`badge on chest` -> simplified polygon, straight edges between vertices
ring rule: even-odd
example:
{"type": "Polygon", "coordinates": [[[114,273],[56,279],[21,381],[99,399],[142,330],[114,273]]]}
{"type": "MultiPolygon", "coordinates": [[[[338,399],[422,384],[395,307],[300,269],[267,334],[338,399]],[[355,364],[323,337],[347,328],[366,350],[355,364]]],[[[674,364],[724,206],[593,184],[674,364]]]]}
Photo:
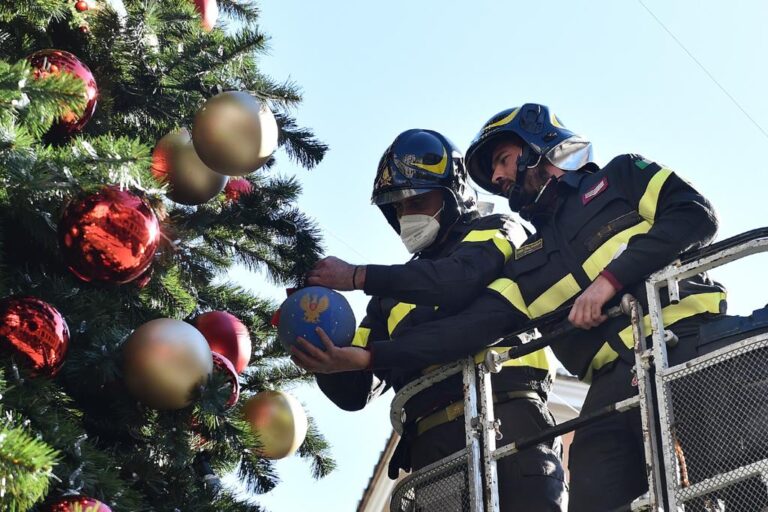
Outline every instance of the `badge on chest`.
{"type": "Polygon", "coordinates": [[[515,260],[518,260],[530,254],[543,248],[543,239],[539,239],[531,243],[527,244],[520,247],[515,250],[515,260]]]}

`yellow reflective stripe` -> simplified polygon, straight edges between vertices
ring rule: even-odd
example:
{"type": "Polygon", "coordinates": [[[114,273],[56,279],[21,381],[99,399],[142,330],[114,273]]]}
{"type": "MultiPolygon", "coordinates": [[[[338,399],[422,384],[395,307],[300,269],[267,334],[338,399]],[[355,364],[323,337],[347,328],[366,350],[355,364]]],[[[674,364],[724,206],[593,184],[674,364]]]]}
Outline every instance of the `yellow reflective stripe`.
{"type": "Polygon", "coordinates": [[[371,330],[370,328],[360,327],[356,330],[351,345],[364,348],[367,346],[371,330]]]}
{"type": "MultiPolygon", "coordinates": [[[[554,357],[548,347],[522,357],[508,360],[501,365],[504,367],[521,367],[525,366],[549,372],[552,367],[552,361],[554,357]]],[[[488,350],[494,350],[500,353],[508,350],[512,347],[495,346],[483,350],[475,355],[474,359],[476,363],[482,363],[488,350]]]]}
{"type": "Polygon", "coordinates": [[[413,162],[412,165],[418,167],[431,173],[441,175],[445,173],[447,167],[448,157],[447,152],[445,148],[443,148],[443,155],[441,159],[438,163],[434,164],[426,164],[417,162],[413,162]]]}
{"type": "Polygon", "coordinates": [[[592,370],[597,370],[619,357],[619,355],[606,341],[596,354],[592,360],[591,365],[591,369],[589,373],[591,374],[592,370]]]}
{"type": "Polygon", "coordinates": [[[639,203],[638,211],[643,218],[649,222],[653,223],[659,198],[660,190],[667,179],[672,173],[671,169],[661,168],[651,179],[639,203]]]}
{"type": "Polygon", "coordinates": [[[487,131],[495,127],[504,125],[509,123],[515,118],[518,113],[520,109],[517,108],[510,113],[510,114],[498,121],[494,123],[489,124],[484,127],[483,131],[487,131]]]}
{"type": "Polygon", "coordinates": [[[488,288],[497,292],[503,296],[511,305],[529,318],[532,318],[526,306],[518,285],[510,279],[506,278],[499,278],[490,284],[488,288]]]}
{"type": "MultiPolygon", "coordinates": [[[[712,292],[693,295],[683,298],[679,303],[666,306],[662,311],[662,316],[665,327],[681,320],[699,314],[707,312],[712,313],[719,313],[720,302],[726,298],[726,294],[722,292],[712,292]]],[[[592,370],[598,370],[620,356],[606,342],[596,354],[591,363],[591,369],[587,374],[591,374],[592,370]]],[[[634,349],[634,341],[631,325],[619,332],[619,336],[627,348],[634,349]]],[[[644,328],[646,333],[650,333],[651,329],[649,315],[644,316],[644,328]]]]}
{"type": "Polygon", "coordinates": [[[388,330],[390,337],[397,326],[410,311],[416,307],[414,304],[403,303],[399,303],[395,306],[394,306],[390,312],[387,323],[388,330]]]}
{"type": "MultiPolygon", "coordinates": [[[[702,313],[719,313],[721,301],[726,299],[726,294],[723,292],[711,292],[691,295],[681,299],[679,303],[666,306],[662,311],[662,318],[665,326],[669,326],[680,320],[702,313]]],[[[631,324],[619,333],[619,335],[625,345],[630,348],[634,348],[634,343],[631,324]]],[[[649,315],[645,315],[643,320],[646,333],[650,334],[651,330],[650,319],[649,315]]]]}
{"type": "Polygon", "coordinates": [[[536,318],[552,311],[556,309],[581,291],[579,286],[572,274],[568,274],[533,301],[528,308],[530,314],[529,318],[536,318]]]}
{"type": "Polygon", "coordinates": [[[651,222],[643,221],[618,233],[605,242],[594,252],[589,257],[582,265],[582,267],[590,279],[594,280],[601,271],[610,263],[621,246],[629,242],[632,237],[638,234],[643,234],[648,232],[652,226],[651,222]]]}
{"type": "Polygon", "coordinates": [[[513,249],[511,244],[499,229],[493,229],[491,230],[475,230],[470,232],[461,242],[482,242],[492,240],[495,245],[504,256],[505,263],[510,258],[513,253],[513,249]]]}

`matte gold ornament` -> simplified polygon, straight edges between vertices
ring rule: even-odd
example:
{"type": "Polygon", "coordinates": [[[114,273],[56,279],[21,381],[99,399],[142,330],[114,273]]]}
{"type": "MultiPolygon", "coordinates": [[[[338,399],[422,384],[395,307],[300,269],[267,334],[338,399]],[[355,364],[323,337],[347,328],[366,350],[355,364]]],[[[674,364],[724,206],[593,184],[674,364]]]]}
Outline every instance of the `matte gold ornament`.
{"type": "Polygon", "coordinates": [[[153,152],[152,159],[152,172],[158,180],[168,185],[166,196],[174,202],[186,205],[200,205],[210,200],[222,191],[227,183],[228,177],[213,171],[200,160],[192,144],[189,132],[185,127],[171,132],[160,139],[153,152]]]}
{"type": "Polygon", "coordinates": [[[131,393],[139,400],[149,406],[159,409],[173,410],[186,407],[195,399],[198,388],[204,383],[213,369],[212,355],[206,339],[196,328],[184,322],[172,319],[163,318],[147,322],[134,331],[126,341],[123,348],[124,360],[124,380],[131,393]]]}
{"type": "Polygon", "coordinates": [[[192,141],[198,156],[205,164],[216,172],[230,176],[243,176],[256,170],[267,162],[277,147],[278,139],[278,127],[272,112],[266,104],[246,92],[233,91],[221,93],[209,99],[196,114],[192,130],[192,141]]]}
{"type": "Polygon", "coordinates": [[[307,418],[302,406],[292,395],[279,391],[263,391],[249,399],[243,407],[243,412],[252,429],[259,437],[261,448],[260,452],[263,457],[270,459],[279,459],[292,455],[302,444],[306,435],[308,423],[307,418]]]}

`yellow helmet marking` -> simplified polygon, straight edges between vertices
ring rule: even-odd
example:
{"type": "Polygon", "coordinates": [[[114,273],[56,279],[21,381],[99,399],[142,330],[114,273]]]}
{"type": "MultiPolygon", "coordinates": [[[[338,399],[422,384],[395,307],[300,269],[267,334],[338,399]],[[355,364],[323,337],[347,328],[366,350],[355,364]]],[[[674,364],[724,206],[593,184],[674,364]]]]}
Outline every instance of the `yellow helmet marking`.
{"type": "Polygon", "coordinates": [[[415,162],[414,161],[412,165],[416,166],[431,173],[440,175],[444,174],[447,168],[448,158],[447,152],[445,148],[443,148],[443,155],[441,159],[438,163],[434,164],[427,164],[415,162]]]}
{"type": "Polygon", "coordinates": [[[509,123],[515,118],[518,113],[520,109],[516,108],[508,115],[502,119],[494,123],[489,124],[484,127],[484,131],[490,130],[490,129],[495,127],[504,125],[509,123]]]}
{"type": "Polygon", "coordinates": [[[551,120],[551,124],[556,127],[560,128],[564,128],[564,127],[560,122],[558,118],[552,113],[550,113],[551,120]]]}

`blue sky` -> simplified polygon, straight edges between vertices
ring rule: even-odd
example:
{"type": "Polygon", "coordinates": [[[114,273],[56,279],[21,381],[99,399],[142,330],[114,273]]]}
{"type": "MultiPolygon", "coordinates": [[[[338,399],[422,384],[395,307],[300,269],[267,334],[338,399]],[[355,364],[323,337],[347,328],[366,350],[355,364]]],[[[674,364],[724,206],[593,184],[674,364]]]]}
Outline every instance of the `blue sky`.
{"type": "MultiPolygon", "coordinates": [[[[271,53],[262,59],[262,70],[277,80],[292,79],[304,89],[304,102],[295,113],[300,123],[310,127],[331,149],[322,164],[310,172],[294,167],[281,152],[274,172],[297,175],[305,189],[298,206],[314,218],[323,231],[327,253],[359,264],[403,262],[408,256],[395,234],[369,199],[377,161],[394,137],[403,130],[418,127],[439,130],[464,149],[485,120],[498,111],[527,102],[547,103],[568,127],[592,140],[600,164],[621,153],[638,153],[669,166],[691,182],[714,203],[721,220],[720,238],[768,224],[766,188],[768,144],[768,102],[765,95],[767,78],[762,49],[768,48],[764,23],[768,16],[768,4],[759,0],[665,2],[661,0],[614,0],[527,2],[428,0],[369,2],[263,0],[262,28],[271,38],[271,53]]],[[[258,501],[274,512],[306,510],[354,511],[389,432],[387,396],[360,413],[338,411],[319,391],[308,387],[294,390],[332,445],[339,470],[321,481],[312,480],[308,463],[295,457],[277,465],[283,483],[258,501]]],[[[768,302],[768,295],[755,288],[755,279],[763,280],[768,257],[757,256],[713,274],[729,287],[731,312],[746,313],[768,302]]],[[[264,295],[282,300],[284,292],[266,284],[261,276],[236,272],[231,276],[264,295]]],[[[346,294],[361,319],[367,298],[360,292],[346,294]]]]}

